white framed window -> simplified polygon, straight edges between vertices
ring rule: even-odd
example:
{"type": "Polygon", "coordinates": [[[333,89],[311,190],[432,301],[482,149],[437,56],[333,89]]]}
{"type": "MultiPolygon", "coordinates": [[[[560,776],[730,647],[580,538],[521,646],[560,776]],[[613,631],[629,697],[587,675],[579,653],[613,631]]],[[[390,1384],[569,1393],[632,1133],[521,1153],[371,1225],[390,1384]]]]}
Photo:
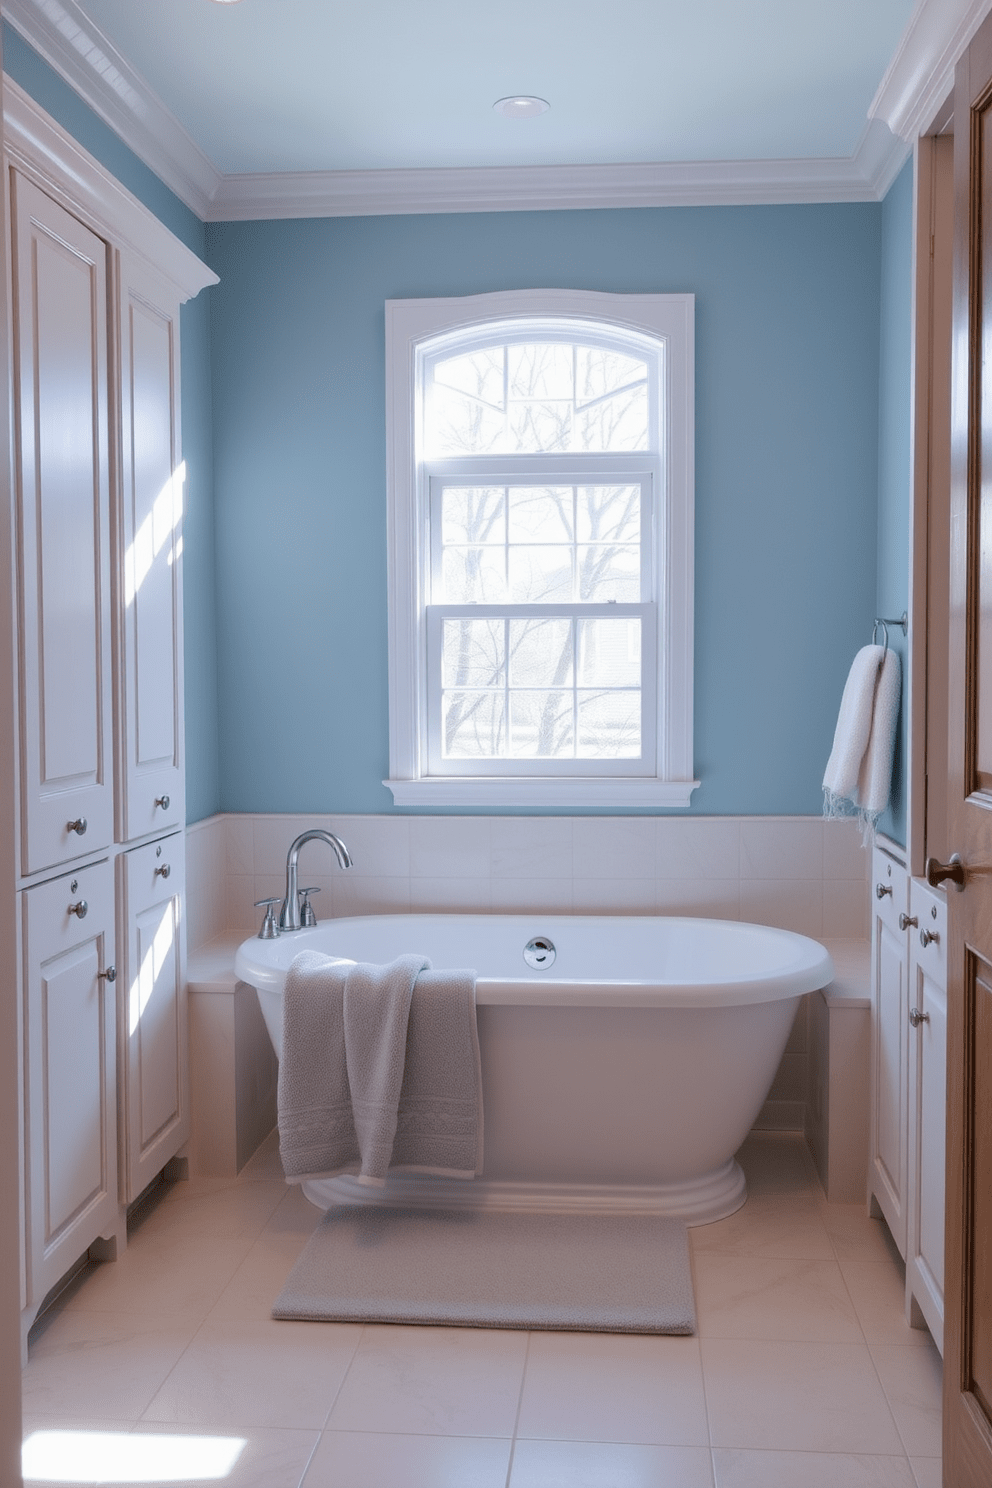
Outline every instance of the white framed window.
{"type": "Polygon", "coordinates": [[[485,806],[685,806],[693,790],[692,759],[693,296],[531,290],[447,299],[386,302],[389,574],[390,788],[398,804],[485,806]]]}

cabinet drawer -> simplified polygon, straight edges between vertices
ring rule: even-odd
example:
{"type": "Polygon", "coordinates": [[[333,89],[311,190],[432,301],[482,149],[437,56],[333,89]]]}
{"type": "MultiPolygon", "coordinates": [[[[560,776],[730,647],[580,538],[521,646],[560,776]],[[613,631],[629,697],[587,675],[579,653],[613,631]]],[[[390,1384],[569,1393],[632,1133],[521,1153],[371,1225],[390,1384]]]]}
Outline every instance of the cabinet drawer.
{"type": "Polygon", "coordinates": [[[909,908],[909,876],[905,868],[877,847],[872,854],[871,902],[873,914],[894,933],[903,934],[905,926],[900,924],[900,915],[905,916],[909,908]]]}
{"type": "Polygon", "coordinates": [[[913,949],[927,975],[942,987],[946,986],[946,947],[947,913],[946,897],[942,891],[933,889],[920,880],[913,880],[911,887],[910,916],[918,922],[910,928],[913,949]]]}

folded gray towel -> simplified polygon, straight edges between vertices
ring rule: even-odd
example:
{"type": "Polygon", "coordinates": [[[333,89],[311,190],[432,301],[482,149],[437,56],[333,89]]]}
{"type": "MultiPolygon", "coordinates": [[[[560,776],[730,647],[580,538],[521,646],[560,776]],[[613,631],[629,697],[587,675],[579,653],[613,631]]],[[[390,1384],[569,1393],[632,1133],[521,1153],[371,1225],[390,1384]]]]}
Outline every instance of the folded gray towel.
{"type": "Polygon", "coordinates": [[[312,950],[296,956],[287,975],[279,1082],[280,1149],[287,1178],[294,1181],[358,1170],[360,1182],[380,1186],[389,1167],[461,1177],[476,1176],[482,1164],[482,1113],[479,1053],[475,1011],[475,973],[470,971],[429,971],[424,957],[404,956],[387,966],[340,962],[312,950]]]}

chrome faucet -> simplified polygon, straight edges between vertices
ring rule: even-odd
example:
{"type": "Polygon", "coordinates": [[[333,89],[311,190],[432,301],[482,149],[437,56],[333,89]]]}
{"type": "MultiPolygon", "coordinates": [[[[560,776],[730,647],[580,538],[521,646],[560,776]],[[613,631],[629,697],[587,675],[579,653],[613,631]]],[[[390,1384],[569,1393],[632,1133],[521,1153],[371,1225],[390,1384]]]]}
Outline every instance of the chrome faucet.
{"type": "Polygon", "coordinates": [[[302,929],[298,884],[298,861],[300,849],[310,840],[321,839],[334,849],[340,867],[344,869],[352,866],[352,859],[345,845],[334,834],[318,829],[312,829],[299,835],[291,845],[287,857],[286,895],[279,914],[278,925],[280,932],[302,929]]]}

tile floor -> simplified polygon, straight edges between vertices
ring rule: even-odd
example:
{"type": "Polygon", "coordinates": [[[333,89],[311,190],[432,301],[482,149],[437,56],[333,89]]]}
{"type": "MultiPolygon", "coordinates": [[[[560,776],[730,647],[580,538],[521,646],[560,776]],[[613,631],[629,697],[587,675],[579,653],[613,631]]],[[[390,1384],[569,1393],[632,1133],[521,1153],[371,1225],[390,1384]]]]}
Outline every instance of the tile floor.
{"type": "Polygon", "coordinates": [[[271,1138],[236,1181],[202,1180],[162,1189],[134,1222],[129,1247],[120,1262],[91,1266],[34,1329],[24,1381],[24,1431],[88,1427],[128,1432],[233,1435],[248,1441],[227,1483],[230,1488],[575,1488],[939,1488],[941,1361],[928,1335],[904,1324],[900,1264],[882,1223],[868,1219],[861,1206],[827,1205],[804,1144],[795,1136],[751,1136],[741,1154],[751,1189],[747,1205],[730,1219],[691,1231],[699,1336],[682,1338],[273,1322],[270,1305],[318,1216],[297,1189],[286,1189],[271,1138]]]}

